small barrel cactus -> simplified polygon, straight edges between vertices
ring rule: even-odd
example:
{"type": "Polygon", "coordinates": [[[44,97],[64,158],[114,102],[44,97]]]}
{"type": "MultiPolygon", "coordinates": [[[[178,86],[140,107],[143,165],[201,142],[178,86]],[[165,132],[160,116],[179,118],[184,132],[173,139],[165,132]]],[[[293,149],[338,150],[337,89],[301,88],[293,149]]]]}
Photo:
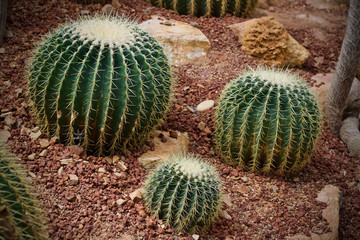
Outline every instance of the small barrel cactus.
{"type": "Polygon", "coordinates": [[[106,16],[85,17],[58,29],[44,39],[36,50],[29,71],[29,81],[30,101],[32,105],[34,114],[43,130],[51,136],[58,136],[63,143],[82,145],[89,154],[103,155],[113,154],[116,150],[139,146],[154,128],[165,116],[170,97],[171,81],[170,68],[166,57],[161,46],[145,32],[139,29],[136,24],[123,18],[106,16]]]}
{"type": "Polygon", "coordinates": [[[208,16],[221,17],[228,13],[240,17],[247,17],[257,5],[257,0],[147,0],[156,6],[174,10],[179,14],[183,15],[204,16],[208,16]]]}
{"type": "Polygon", "coordinates": [[[218,216],[222,203],[222,196],[220,178],[214,168],[207,163],[191,156],[174,156],[163,163],[152,173],[148,177],[145,187],[145,203],[155,217],[162,220],[168,225],[178,231],[195,232],[201,232],[211,225],[218,216]]]}
{"type": "Polygon", "coordinates": [[[47,235],[38,201],[37,201],[32,188],[29,183],[31,182],[25,175],[24,169],[17,163],[14,155],[7,150],[4,145],[0,145],[0,240],[31,239],[36,240],[47,239],[47,235]]]}
{"type": "Polygon", "coordinates": [[[314,97],[309,91],[304,80],[298,76],[287,71],[282,71],[271,69],[263,69],[259,68],[245,73],[238,78],[228,84],[222,93],[216,112],[215,137],[216,147],[220,156],[224,161],[253,172],[272,173],[279,175],[298,171],[309,161],[317,139],[322,127],[322,119],[318,104],[314,97]]]}

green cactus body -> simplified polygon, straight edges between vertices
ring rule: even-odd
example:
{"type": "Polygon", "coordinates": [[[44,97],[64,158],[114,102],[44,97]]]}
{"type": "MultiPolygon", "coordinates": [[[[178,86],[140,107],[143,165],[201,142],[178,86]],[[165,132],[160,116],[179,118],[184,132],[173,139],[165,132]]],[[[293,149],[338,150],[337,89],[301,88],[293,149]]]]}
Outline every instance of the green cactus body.
{"type": "Polygon", "coordinates": [[[310,159],[322,126],[322,119],[318,104],[314,97],[309,91],[303,79],[286,71],[278,71],[271,69],[260,69],[248,72],[228,84],[222,94],[216,111],[215,138],[216,146],[221,159],[232,164],[254,172],[281,174],[299,171],[310,159]]]}
{"type": "Polygon", "coordinates": [[[17,163],[15,157],[10,152],[6,150],[5,146],[1,145],[0,148],[0,240],[21,239],[35,239],[33,240],[47,239],[41,212],[37,201],[34,195],[32,188],[29,184],[30,180],[26,178],[25,173],[21,166],[17,163]]]}
{"type": "Polygon", "coordinates": [[[58,136],[64,144],[82,144],[88,153],[100,155],[112,154],[117,150],[139,146],[159,122],[165,117],[171,90],[170,68],[161,46],[149,35],[138,28],[136,24],[122,18],[104,16],[92,18],[85,18],[60,28],[48,36],[40,45],[36,51],[29,72],[29,79],[30,101],[39,124],[50,136],[58,136]]]}
{"type": "Polygon", "coordinates": [[[145,187],[145,203],[154,216],[162,220],[168,225],[178,231],[195,232],[201,232],[211,225],[217,217],[221,208],[222,198],[220,179],[217,173],[212,166],[194,157],[188,156],[184,157],[180,156],[175,156],[162,164],[152,173],[148,177],[145,187]]]}
{"type": "Polygon", "coordinates": [[[202,16],[208,16],[221,17],[228,13],[240,17],[248,17],[256,6],[258,0],[147,0],[156,6],[174,10],[179,14],[185,15],[202,16]]]}

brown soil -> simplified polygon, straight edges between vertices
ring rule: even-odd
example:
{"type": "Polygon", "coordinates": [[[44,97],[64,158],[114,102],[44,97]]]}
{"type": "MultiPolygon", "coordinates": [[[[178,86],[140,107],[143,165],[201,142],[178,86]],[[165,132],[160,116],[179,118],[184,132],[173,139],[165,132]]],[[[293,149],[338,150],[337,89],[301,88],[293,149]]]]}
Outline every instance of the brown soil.
{"type": "MultiPolygon", "coordinates": [[[[224,212],[218,221],[201,239],[283,239],[287,236],[299,234],[324,233],[329,231],[328,225],[320,212],[326,207],[315,200],[318,192],[327,184],[338,186],[343,194],[340,216],[340,239],[358,239],[360,232],[360,205],[359,182],[360,176],[359,159],[350,156],[346,146],[337,138],[331,134],[326,126],[310,164],[296,176],[286,177],[273,177],[257,175],[226,165],[220,161],[214,152],[214,144],[212,140],[213,122],[213,110],[192,113],[186,106],[194,107],[202,101],[209,99],[216,100],[224,86],[242,70],[249,66],[254,67],[259,63],[249,58],[241,51],[239,42],[227,26],[246,20],[231,16],[215,18],[180,16],[171,11],[156,8],[141,0],[119,0],[118,12],[136,19],[140,22],[147,19],[152,15],[158,15],[186,22],[196,22],[211,42],[212,49],[205,59],[194,64],[183,65],[176,70],[175,100],[163,129],[185,131],[189,133],[190,141],[189,151],[202,156],[214,164],[219,171],[224,182],[224,191],[230,195],[232,204],[224,205],[224,212]],[[206,131],[201,131],[197,126],[202,120],[206,125],[206,131]],[[240,177],[246,177],[250,180],[244,183],[240,177]]],[[[36,126],[26,105],[26,75],[24,71],[25,64],[31,54],[34,44],[53,28],[70,19],[76,19],[82,10],[89,10],[92,14],[102,8],[101,4],[83,5],[71,1],[21,0],[9,3],[7,28],[14,33],[14,37],[5,39],[3,46],[6,50],[6,54],[0,54],[0,99],[1,113],[12,111],[20,126],[12,128],[8,144],[30,171],[49,221],[50,239],[193,239],[185,234],[175,234],[160,222],[149,216],[142,203],[135,203],[129,198],[129,194],[141,186],[147,171],[135,160],[144,150],[140,149],[126,156],[125,161],[128,171],[114,175],[114,166],[108,165],[105,158],[81,155],[81,157],[71,152],[69,148],[57,143],[51,144],[47,149],[48,153],[47,157],[40,157],[41,148],[38,140],[32,141],[27,133],[19,131],[23,127],[32,128],[36,126]],[[67,182],[69,174],[76,174],[79,178],[79,184],[72,186],[67,182]],[[67,165],[61,165],[60,159],[72,158],[75,160],[67,165]],[[127,200],[125,205],[117,207],[116,200],[121,198],[127,200]],[[36,153],[35,160],[29,160],[28,155],[36,153]],[[17,96],[16,89],[23,89],[24,93],[17,96]],[[105,173],[99,172],[99,168],[105,168],[105,173]]],[[[303,68],[295,70],[310,81],[312,75],[334,69],[345,31],[347,10],[344,5],[323,9],[314,8],[303,0],[297,1],[286,1],[267,10],[269,14],[277,16],[296,40],[307,48],[312,55],[303,68]],[[330,22],[328,27],[316,25],[301,25],[293,16],[300,14],[315,14],[330,22]]],[[[5,128],[4,119],[0,119],[0,130],[5,128]]]]}

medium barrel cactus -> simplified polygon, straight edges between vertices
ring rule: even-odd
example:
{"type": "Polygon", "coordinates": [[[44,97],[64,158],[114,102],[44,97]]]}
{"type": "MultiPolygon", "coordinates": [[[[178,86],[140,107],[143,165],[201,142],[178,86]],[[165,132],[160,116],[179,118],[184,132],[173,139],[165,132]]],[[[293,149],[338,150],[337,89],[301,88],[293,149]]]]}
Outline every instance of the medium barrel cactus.
{"type": "Polygon", "coordinates": [[[21,166],[17,163],[13,154],[6,150],[5,146],[0,145],[0,240],[31,239],[36,240],[47,239],[46,232],[44,226],[44,221],[39,206],[39,204],[34,195],[33,190],[29,183],[29,179],[26,178],[25,173],[21,166]]]}
{"type": "Polygon", "coordinates": [[[150,209],[151,213],[178,231],[197,232],[205,230],[218,216],[221,206],[222,200],[222,196],[219,176],[213,167],[206,163],[194,157],[188,156],[174,156],[169,160],[160,165],[153,173],[149,175],[145,187],[145,204],[150,209]]]}
{"type": "Polygon", "coordinates": [[[215,139],[217,149],[220,156],[224,161],[254,172],[269,173],[280,175],[298,171],[309,161],[322,125],[322,119],[317,102],[306,86],[305,80],[287,71],[279,71],[272,69],[263,69],[259,68],[244,74],[228,84],[221,95],[220,102],[216,110],[215,139]]]}
{"type": "Polygon", "coordinates": [[[36,117],[43,130],[52,136],[58,136],[63,143],[82,145],[88,153],[99,155],[113,154],[116,150],[139,146],[165,115],[169,100],[171,85],[169,64],[161,46],[145,32],[139,29],[136,24],[122,18],[106,16],[85,18],[58,29],[51,34],[43,41],[35,52],[29,72],[29,80],[30,100],[36,117]]]}
{"type": "Polygon", "coordinates": [[[202,16],[212,16],[219,17],[223,16],[227,13],[240,17],[246,17],[250,14],[257,4],[257,0],[147,0],[156,6],[174,10],[179,14],[185,15],[202,16]]]}

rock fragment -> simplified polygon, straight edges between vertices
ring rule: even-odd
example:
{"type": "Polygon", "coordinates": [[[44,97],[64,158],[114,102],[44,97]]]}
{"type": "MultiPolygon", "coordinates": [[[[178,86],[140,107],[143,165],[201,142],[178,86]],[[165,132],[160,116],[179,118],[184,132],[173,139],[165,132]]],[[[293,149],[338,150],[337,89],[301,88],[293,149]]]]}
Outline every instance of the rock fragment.
{"type": "Polygon", "coordinates": [[[142,188],[140,188],[131,193],[130,194],[129,196],[131,200],[132,200],[136,203],[140,202],[142,199],[143,192],[146,191],[142,188]]]}
{"type": "Polygon", "coordinates": [[[242,46],[242,50],[251,57],[259,60],[269,65],[287,66],[298,67],[302,66],[310,56],[309,51],[302,46],[291,36],[289,34],[283,25],[277,21],[274,17],[262,17],[255,19],[249,20],[241,23],[235,24],[229,26],[234,32],[237,35],[242,46]]]}
{"type": "Polygon", "coordinates": [[[69,184],[75,186],[73,185],[77,185],[79,180],[78,181],[78,176],[74,174],[69,174],[69,184]]]}
{"type": "Polygon", "coordinates": [[[123,199],[118,199],[116,202],[117,207],[120,207],[125,205],[127,201],[123,199]]]}
{"type": "Polygon", "coordinates": [[[188,63],[192,63],[199,60],[205,56],[206,56],[210,49],[210,41],[206,37],[199,29],[195,27],[190,24],[174,20],[167,20],[161,17],[157,16],[152,16],[152,19],[145,21],[140,24],[140,27],[147,32],[158,41],[163,46],[165,54],[166,54],[171,64],[177,66],[188,63]]]}
{"type": "Polygon", "coordinates": [[[196,110],[200,112],[205,111],[213,107],[215,103],[214,100],[207,100],[203,102],[201,102],[201,103],[197,105],[196,110]]]}
{"type": "Polygon", "coordinates": [[[5,130],[0,130],[0,143],[6,143],[11,136],[11,133],[9,131],[5,130]]]}

